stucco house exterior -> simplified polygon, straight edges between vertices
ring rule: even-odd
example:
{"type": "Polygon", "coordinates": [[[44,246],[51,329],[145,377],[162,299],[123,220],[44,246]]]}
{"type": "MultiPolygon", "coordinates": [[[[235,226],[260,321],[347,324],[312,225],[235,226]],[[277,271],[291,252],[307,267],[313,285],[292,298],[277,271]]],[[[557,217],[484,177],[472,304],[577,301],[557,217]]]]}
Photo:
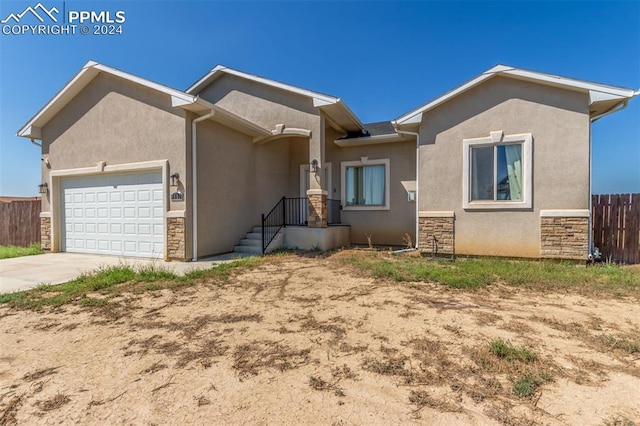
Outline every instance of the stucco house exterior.
{"type": "Polygon", "coordinates": [[[392,121],[363,124],[341,99],[220,66],[216,67],[183,92],[95,62],[88,62],[17,134],[42,143],[42,245],[45,250],[94,253],[185,261],[225,252],[264,252],[280,247],[324,250],[351,244],[414,245],[423,252],[450,255],[483,255],[587,259],[590,243],[591,122],[621,109],[640,92],[499,65],[440,97],[392,121]]]}

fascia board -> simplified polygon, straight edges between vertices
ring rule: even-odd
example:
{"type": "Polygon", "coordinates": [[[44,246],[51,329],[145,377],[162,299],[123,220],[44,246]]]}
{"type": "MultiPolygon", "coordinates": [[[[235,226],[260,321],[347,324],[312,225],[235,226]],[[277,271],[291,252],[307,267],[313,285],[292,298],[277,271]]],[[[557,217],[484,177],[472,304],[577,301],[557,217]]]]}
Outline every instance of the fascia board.
{"type": "Polygon", "coordinates": [[[633,90],[624,88],[579,80],[558,76],[530,71],[519,69],[513,69],[500,72],[503,74],[511,75],[527,79],[536,81],[543,84],[558,85],[570,88],[580,89],[584,91],[595,91],[628,98],[633,96],[633,90]]]}
{"type": "Polygon", "coordinates": [[[72,98],[94,78],[99,73],[94,68],[97,63],[93,61],[89,61],[84,67],[34,115],[17,133],[18,136],[36,138],[29,134],[31,127],[42,127],[42,121],[48,121],[48,116],[56,113],[63,107],[58,104],[63,101],[65,105],[72,98]]]}
{"type": "Polygon", "coordinates": [[[354,138],[348,139],[340,139],[334,140],[334,144],[340,147],[350,147],[372,145],[399,142],[409,140],[402,135],[398,134],[389,134],[387,135],[379,135],[367,137],[354,138]]]}
{"type": "Polygon", "coordinates": [[[221,73],[225,73],[273,87],[286,91],[299,94],[308,97],[313,98],[314,102],[324,102],[328,104],[338,103],[339,99],[334,97],[305,89],[283,83],[273,80],[240,71],[230,68],[218,65],[209,73],[186,90],[187,93],[191,94],[201,89],[205,85],[216,79],[221,73]]]}

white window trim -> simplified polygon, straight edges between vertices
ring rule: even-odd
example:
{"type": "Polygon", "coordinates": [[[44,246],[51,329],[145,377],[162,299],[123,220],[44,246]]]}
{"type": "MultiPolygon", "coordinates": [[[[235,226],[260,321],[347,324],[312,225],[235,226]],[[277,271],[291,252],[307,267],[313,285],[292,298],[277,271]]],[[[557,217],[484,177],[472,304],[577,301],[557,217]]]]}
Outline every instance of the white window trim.
{"type": "Polygon", "coordinates": [[[491,131],[489,137],[468,139],[463,139],[463,209],[468,210],[478,210],[493,209],[497,210],[518,209],[528,209],[532,207],[532,134],[528,133],[508,135],[504,135],[502,131],[491,131]],[[470,165],[470,153],[472,147],[495,146],[513,143],[522,142],[522,161],[523,173],[522,192],[523,200],[519,201],[471,201],[470,165]]]}
{"type": "Polygon", "coordinates": [[[368,157],[363,157],[357,161],[347,161],[341,162],[341,202],[343,211],[371,211],[390,210],[390,159],[368,159],[368,157]],[[377,165],[385,165],[385,204],[383,205],[368,206],[362,205],[347,205],[346,198],[346,168],[349,167],[374,166],[377,165]]]}

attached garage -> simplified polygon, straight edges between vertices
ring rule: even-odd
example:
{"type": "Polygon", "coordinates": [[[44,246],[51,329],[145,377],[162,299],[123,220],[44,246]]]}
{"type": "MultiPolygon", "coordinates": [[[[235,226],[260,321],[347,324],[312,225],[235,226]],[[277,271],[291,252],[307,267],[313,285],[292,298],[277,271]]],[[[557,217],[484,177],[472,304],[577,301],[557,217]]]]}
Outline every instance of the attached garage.
{"type": "Polygon", "coordinates": [[[61,251],[80,253],[88,253],[163,259],[164,249],[164,196],[161,172],[159,170],[134,173],[114,173],[86,176],[62,178],[60,182],[61,205],[60,227],[61,231],[60,246],[61,251]]]}

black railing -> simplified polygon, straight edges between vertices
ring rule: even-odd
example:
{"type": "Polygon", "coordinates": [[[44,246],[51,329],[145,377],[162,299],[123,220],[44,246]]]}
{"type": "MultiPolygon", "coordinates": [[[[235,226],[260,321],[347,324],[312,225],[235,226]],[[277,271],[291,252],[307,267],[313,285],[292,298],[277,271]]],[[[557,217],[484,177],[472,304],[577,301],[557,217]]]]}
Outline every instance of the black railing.
{"type": "Polygon", "coordinates": [[[327,221],[328,225],[337,224],[341,224],[341,210],[342,208],[340,200],[332,199],[327,199],[327,221]]]}
{"type": "Polygon", "coordinates": [[[286,198],[282,197],[267,215],[262,214],[262,253],[264,254],[266,249],[283,226],[285,226],[286,208],[285,202],[286,198]]]}
{"type": "Polygon", "coordinates": [[[301,197],[299,198],[284,198],[285,208],[285,226],[303,226],[307,224],[307,219],[308,199],[305,197],[301,197]]]}
{"type": "MultiPolygon", "coordinates": [[[[303,226],[307,225],[308,200],[306,197],[292,198],[282,197],[267,215],[262,214],[262,253],[264,254],[267,248],[281,229],[287,226],[303,226]]],[[[327,199],[327,224],[337,224],[341,223],[340,213],[342,207],[339,200],[327,199]]]]}

